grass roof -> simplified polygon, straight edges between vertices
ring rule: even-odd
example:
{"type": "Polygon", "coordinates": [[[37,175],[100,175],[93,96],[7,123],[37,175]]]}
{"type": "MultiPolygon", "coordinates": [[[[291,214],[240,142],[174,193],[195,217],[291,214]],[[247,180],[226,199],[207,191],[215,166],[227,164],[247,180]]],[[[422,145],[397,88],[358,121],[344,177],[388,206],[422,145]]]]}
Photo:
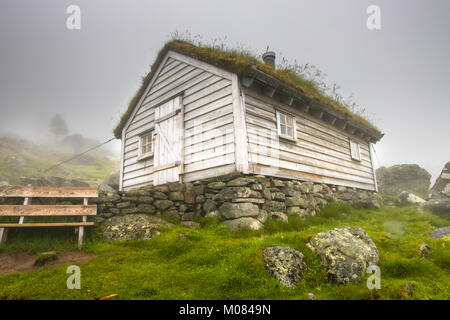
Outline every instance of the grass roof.
{"type": "Polygon", "coordinates": [[[156,71],[158,66],[164,58],[167,52],[171,50],[210,64],[237,74],[243,76],[249,75],[254,68],[267,74],[273,77],[284,84],[302,92],[309,97],[317,100],[322,103],[347,116],[358,123],[373,131],[378,135],[382,135],[380,131],[371,123],[366,119],[361,116],[350,111],[348,107],[324,93],[313,81],[306,78],[290,69],[277,69],[269,65],[262,62],[248,52],[235,50],[217,48],[216,46],[197,46],[187,41],[177,40],[171,40],[159,52],[157,58],[153,64],[150,71],[142,80],[142,84],[130,102],[126,111],[122,116],[118,125],[114,130],[115,137],[121,139],[121,132],[156,71]]]}

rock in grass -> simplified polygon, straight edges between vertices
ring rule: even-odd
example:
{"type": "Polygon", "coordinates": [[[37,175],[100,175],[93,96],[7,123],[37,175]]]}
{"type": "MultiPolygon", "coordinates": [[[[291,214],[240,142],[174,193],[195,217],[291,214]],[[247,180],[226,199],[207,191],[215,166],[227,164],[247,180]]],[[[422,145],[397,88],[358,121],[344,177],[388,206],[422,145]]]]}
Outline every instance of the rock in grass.
{"type": "Polygon", "coordinates": [[[249,230],[259,230],[264,226],[261,222],[256,219],[249,217],[243,217],[236,219],[223,221],[221,224],[226,225],[230,231],[249,230]]]}
{"type": "Polygon", "coordinates": [[[422,258],[428,258],[431,254],[432,250],[430,246],[427,244],[425,243],[420,246],[419,251],[422,258]]]}
{"type": "Polygon", "coordinates": [[[39,253],[34,263],[34,265],[40,266],[50,261],[53,261],[58,259],[58,256],[56,252],[54,251],[51,251],[47,252],[39,253]]]}
{"type": "Polygon", "coordinates": [[[308,293],[307,295],[307,299],[312,300],[317,300],[317,297],[312,293],[308,293]]]}
{"type": "Polygon", "coordinates": [[[439,228],[432,231],[429,236],[434,239],[440,240],[446,237],[450,237],[450,226],[446,226],[446,227],[439,228]]]}
{"type": "Polygon", "coordinates": [[[270,276],[274,277],[276,279],[282,284],[287,287],[293,287],[301,280],[303,275],[306,271],[306,267],[303,254],[289,247],[275,246],[277,247],[268,247],[263,250],[263,258],[267,269],[270,276]]]}
{"type": "Polygon", "coordinates": [[[377,265],[379,261],[379,253],[374,243],[362,228],[356,228],[345,227],[341,229],[333,229],[326,232],[319,233],[311,238],[307,246],[319,255],[322,265],[326,268],[330,283],[340,284],[355,283],[360,281],[362,276],[366,271],[367,267],[371,265],[377,265]]]}
{"type": "Polygon", "coordinates": [[[105,221],[101,227],[104,239],[109,240],[148,240],[154,236],[160,234],[160,226],[172,226],[172,224],[167,222],[161,218],[144,214],[131,214],[129,215],[113,217],[105,221]]]}

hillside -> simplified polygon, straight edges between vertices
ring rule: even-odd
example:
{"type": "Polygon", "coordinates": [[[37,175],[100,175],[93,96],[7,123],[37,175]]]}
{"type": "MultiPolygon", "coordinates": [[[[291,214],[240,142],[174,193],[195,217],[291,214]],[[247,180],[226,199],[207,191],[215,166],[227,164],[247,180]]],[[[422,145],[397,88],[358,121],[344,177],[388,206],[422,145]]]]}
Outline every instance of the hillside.
{"type": "Polygon", "coordinates": [[[48,168],[66,159],[73,157],[75,153],[65,150],[56,144],[39,144],[16,137],[12,137],[0,136],[0,184],[7,184],[14,185],[19,184],[22,177],[36,177],[47,176],[62,177],[68,179],[73,179],[89,183],[101,183],[111,174],[119,170],[119,160],[114,158],[113,154],[105,150],[100,149],[99,151],[91,152],[81,157],[57,167],[47,172],[43,172],[48,168]]]}
{"type": "Polygon", "coordinates": [[[60,252],[62,257],[61,265],[56,266],[52,264],[27,272],[0,275],[0,299],[96,299],[114,294],[118,295],[110,299],[307,299],[307,294],[312,293],[319,299],[450,299],[450,255],[448,238],[441,240],[430,239],[429,233],[436,228],[448,225],[450,221],[427,212],[421,214],[415,207],[389,208],[384,207],[378,210],[354,209],[346,205],[334,204],[325,208],[314,217],[303,220],[291,216],[288,224],[273,220],[267,223],[264,230],[254,231],[229,232],[226,227],[204,218],[200,220],[201,226],[197,229],[189,229],[179,224],[174,227],[161,228],[162,234],[147,241],[106,241],[93,229],[89,230],[84,249],[85,260],[73,260],[64,263],[64,251],[74,252],[76,239],[65,230],[54,230],[50,232],[16,230],[10,234],[7,245],[0,249],[0,255],[20,254],[24,251],[35,253],[52,250],[60,252]],[[362,227],[374,242],[380,254],[381,289],[369,290],[366,285],[367,274],[360,283],[343,285],[330,284],[327,280],[327,275],[318,258],[306,245],[311,237],[319,232],[346,226],[362,227]],[[286,288],[267,274],[262,257],[262,249],[269,246],[287,246],[303,252],[308,268],[303,278],[294,288],[286,288]],[[78,264],[82,270],[81,290],[66,290],[67,270],[68,264],[78,264]],[[432,249],[430,258],[421,258],[418,248],[426,242],[432,249]]]}

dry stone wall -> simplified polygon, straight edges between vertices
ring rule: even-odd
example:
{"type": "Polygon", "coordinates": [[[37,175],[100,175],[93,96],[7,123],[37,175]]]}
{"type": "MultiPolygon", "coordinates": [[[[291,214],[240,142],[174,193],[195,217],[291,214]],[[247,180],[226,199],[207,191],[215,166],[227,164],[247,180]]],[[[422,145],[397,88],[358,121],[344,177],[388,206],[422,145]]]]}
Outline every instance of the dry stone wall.
{"type": "Polygon", "coordinates": [[[234,174],[191,183],[171,183],[161,186],[150,186],[125,192],[116,192],[110,188],[104,188],[98,200],[99,216],[99,222],[115,215],[121,215],[135,213],[144,213],[158,215],[182,221],[192,221],[196,216],[218,218],[231,229],[259,229],[268,218],[279,219],[286,222],[289,216],[298,216],[303,217],[312,216],[329,202],[341,201],[346,202],[358,207],[373,208],[379,207],[377,194],[373,192],[338,186],[333,186],[293,180],[282,180],[259,175],[238,175],[234,174]]]}
{"type": "MultiPolygon", "coordinates": [[[[285,179],[279,179],[258,175],[248,175],[235,174],[189,183],[171,183],[160,186],[148,186],[126,192],[118,191],[108,185],[99,185],[99,198],[90,200],[90,203],[98,203],[98,214],[95,219],[98,224],[117,215],[138,214],[146,214],[160,216],[182,221],[192,221],[197,217],[210,217],[219,219],[232,230],[241,229],[260,229],[268,218],[277,219],[287,222],[289,216],[297,216],[304,217],[313,216],[328,203],[338,201],[346,202],[358,207],[373,208],[379,207],[377,194],[373,192],[351,188],[285,179]]],[[[33,199],[33,204],[81,204],[83,199],[71,199],[63,201],[58,201],[54,199],[33,199]]],[[[21,204],[23,199],[13,199],[12,203],[21,204]]],[[[1,203],[7,199],[0,199],[1,203]]],[[[11,203],[11,199],[6,200],[11,203]]]]}

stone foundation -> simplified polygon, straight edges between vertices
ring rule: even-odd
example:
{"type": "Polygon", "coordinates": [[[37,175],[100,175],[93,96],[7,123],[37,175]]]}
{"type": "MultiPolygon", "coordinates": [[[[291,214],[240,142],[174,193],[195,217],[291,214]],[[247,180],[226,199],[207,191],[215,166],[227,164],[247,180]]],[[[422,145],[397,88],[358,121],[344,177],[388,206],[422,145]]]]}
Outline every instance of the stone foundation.
{"type": "MultiPolygon", "coordinates": [[[[99,198],[89,202],[98,204],[98,215],[95,222],[100,223],[113,216],[140,213],[162,216],[182,221],[192,221],[197,216],[218,218],[232,230],[245,228],[252,229],[260,229],[268,218],[278,219],[286,222],[289,216],[297,216],[304,217],[313,216],[328,203],[339,201],[349,203],[357,207],[374,208],[379,207],[377,194],[373,192],[340,186],[336,186],[284,179],[279,179],[257,175],[245,175],[235,174],[189,183],[171,183],[156,187],[148,186],[126,192],[118,191],[107,185],[99,185],[99,198]]],[[[33,199],[33,204],[55,203],[54,199],[33,199]]],[[[61,204],[82,203],[82,199],[73,199],[65,202],[55,202],[61,204]]],[[[21,204],[24,199],[17,199],[17,204],[21,204]]]]}
{"type": "Polygon", "coordinates": [[[358,207],[373,208],[379,207],[377,194],[373,192],[338,186],[334,186],[294,180],[278,179],[257,175],[228,175],[221,177],[188,183],[170,183],[166,185],[154,187],[150,186],[126,192],[115,193],[110,191],[99,198],[99,217],[106,218],[119,214],[140,213],[155,214],[183,221],[190,221],[199,216],[213,217],[221,220],[232,229],[248,228],[253,229],[259,229],[268,217],[287,221],[287,216],[298,216],[302,217],[313,216],[328,203],[339,201],[346,202],[358,207]]]}

